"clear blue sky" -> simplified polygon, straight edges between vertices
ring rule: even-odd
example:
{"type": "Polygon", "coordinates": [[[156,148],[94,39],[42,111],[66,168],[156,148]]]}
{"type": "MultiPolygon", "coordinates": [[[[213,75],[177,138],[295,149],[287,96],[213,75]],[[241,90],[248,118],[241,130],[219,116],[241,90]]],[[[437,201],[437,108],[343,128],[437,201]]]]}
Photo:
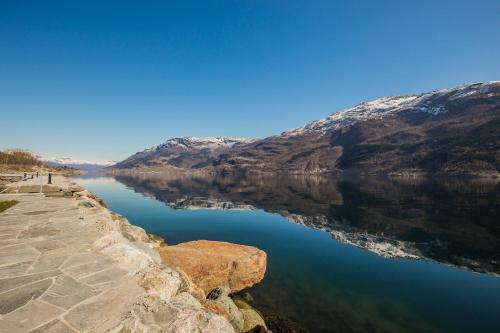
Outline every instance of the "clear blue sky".
{"type": "Polygon", "coordinates": [[[420,92],[467,83],[500,79],[500,1],[273,1],[269,0],[199,1],[34,1],[0,1],[0,148],[19,147],[51,155],[70,156],[94,160],[121,159],[134,152],[176,136],[230,136],[265,137],[304,124],[360,102],[382,96],[420,92]]]}

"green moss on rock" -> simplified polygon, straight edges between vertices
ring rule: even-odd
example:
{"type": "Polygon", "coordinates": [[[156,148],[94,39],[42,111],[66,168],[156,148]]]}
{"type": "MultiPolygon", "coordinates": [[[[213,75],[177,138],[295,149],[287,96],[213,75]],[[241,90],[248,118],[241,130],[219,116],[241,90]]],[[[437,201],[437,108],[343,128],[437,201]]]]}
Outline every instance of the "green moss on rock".
{"type": "Polygon", "coordinates": [[[15,200],[10,200],[8,201],[0,201],[0,213],[5,211],[9,208],[17,204],[19,202],[15,200]]]}

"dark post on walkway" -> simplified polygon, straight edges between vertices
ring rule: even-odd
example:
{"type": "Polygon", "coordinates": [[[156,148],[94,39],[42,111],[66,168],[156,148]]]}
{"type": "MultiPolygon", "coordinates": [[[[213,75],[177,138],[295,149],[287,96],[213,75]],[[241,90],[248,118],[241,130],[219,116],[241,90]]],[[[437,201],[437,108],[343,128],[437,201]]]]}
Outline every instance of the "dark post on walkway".
{"type": "Polygon", "coordinates": [[[50,172],[48,175],[48,184],[52,184],[52,175],[50,172]]]}

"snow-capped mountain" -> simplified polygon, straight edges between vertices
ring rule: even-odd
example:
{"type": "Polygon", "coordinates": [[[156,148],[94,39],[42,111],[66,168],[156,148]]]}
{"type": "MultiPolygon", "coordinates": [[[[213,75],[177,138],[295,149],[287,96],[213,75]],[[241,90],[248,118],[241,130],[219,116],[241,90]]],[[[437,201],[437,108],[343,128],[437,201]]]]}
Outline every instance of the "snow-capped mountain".
{"type": "Polygon", "coordinates": [[[151,147],[139,152],[116,164],[115,168],[160,168],[164,167],[179,168],[189,168],[200,169],[211,165],[212,160],[221,154],[234,147],[255,141],[254,139],[240,138],[208,137],[176,137],[168,140],[160,145],[151,147]]]}
{"type": "Polygon", "coordinates": [[[192,149],[209,149],[228,148],[233,146],[236,144],[249,143],[255,141],[254,139],[242,138],[209,137],[181,137],[179,138],[173,138],[168,140],[164,143],[154,148],[154,149],[171,148],[179,148],[187,150],[192,149]]]}
{"type": "Polygon", "coordinates": [[[463,85],[455,88],[439,90],[418,95],[398,96],[391,96],[361,103],[354,107],[350,108],[334,113],[327,117],[297,128],[283,132],[282,135],[288,136],[299,135],[312,131],[324,134],[332,130],[337,130],[354,124],[358,122],[381,118],[404,111],[411,110],[415,112],[422,112],[435,116],[447,111],[443,101],[452,101],[475,96],[495,97],[494,89],[500,82],[500,81],[494,81],[490,82],[470,85],[463,85]],[[441,98],[443,103],[439,102],[441,98]]]}
{"type": "Polygon", "coordinates": [[[40,156],[40,159],[47,164],[51,166],[61,167],[63,166],[70,167],[83,170],[93,170],[100,169],[114,165],[117,162],[113,161],[107,161],[95,162],[86,160],[76,159],[69,157],[54,157],[40,156]]]}
{"type": "Polygon", "coordinates": [[[297,128],[260,140],[217,138],[174,138],[160,145],[135,154],[114,166],[118,168],[166,168],[206,170],[212,172],[253,172],[294,173],[303,174],[352,171],[366,173],[417,173],[478,174],[496,177],[500,172],[500,80],[466,85],[414,95],[384,97],[336,112],[327,117],[297,128]]]}
{"type": "Polygon", "coordinates": [[[219,171],[311,173],[352,171],[366,173],[413,173],[478,174],[493,176],[500,174],[500,80],[461,86],[415,95],[380,98],[334,113],[327,117],[277,135],[233,149],[219,158],[214,164],[219,171]]]}

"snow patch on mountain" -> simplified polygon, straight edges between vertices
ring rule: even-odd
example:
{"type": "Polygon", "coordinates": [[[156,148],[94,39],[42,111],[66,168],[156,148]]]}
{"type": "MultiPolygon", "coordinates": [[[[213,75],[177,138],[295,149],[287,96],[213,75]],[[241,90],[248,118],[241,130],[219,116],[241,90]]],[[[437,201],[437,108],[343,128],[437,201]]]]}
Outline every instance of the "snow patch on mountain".
{"type": "Polygon", "coordinates": [[[68,157],[57,157],[39,156],[40,160],[51,166],[60,167],[64,166],[69,167],[86,170],[91,170],[98,169],[110,166],[116,164],[116,161],[100,161],[96,162],[68,157]]]}
{"type": "Polygon", "coordinates": [[[240,211],[256,210],[255,206],[244,204],[239,204],[231,202],[218,199],[197,197],[199,198],[181,198],[171,202],[168,202],[167,205],[174,209],[191,210],[242,210],[240,211]]]}
{"type": "Polygon", "coordinates": [[[386,258],[422,259],[424,257],[417,248],[414,243],[402,241],[379,235],[371,235],[365,232],[360,232],[344,230],[345,226],[330,220],[325,215],[308,216],[281,211],[279,214],[286,217],[289,221],[295,223],[330,233],[333,238],[342,243],[352,245],[369,251],[386,258]]]}
{"type": "Polygon", "coordinates": [[[473,96],[481,94],[486,96],[492,90],[493,86],[499,84],[499,81],[491,81],[493,82],[479,83],[459,86],[454,88],[444,89],[418,95],[397,96],[384,97],[372,101],[364,102],[354,107],[342,110],[322,119],[313,122],[309,124],[286,131],[281,134],[283,136],[295,136],[307,133],[318,133],[322,135],[328,131],[335,130],[367,120],[380,118],[403,111],[412,110],[416,112],[425,112],[433,116],[447,112],[446,107],[438,102],[440,97],[446,96],[451,100],[473,96]]]}
{"type": "Polygon", "coordinates": [[[174,138],[168,140],[164,143],[158,146],[149,148],[145,152],[149,150],[150,151],[157,149],[175,147],[187,149],[207,149],[228,148],[233,146],[236,144],[249,143],[255,141],[255,139],[243,138],[236,138],[214,137],[180,137],[174,138]]]}
{"type": "Polygon", "coordinates": [[[116,164],[116,168],[127,168],[146,165],[149,166],[168,165],[170,161],[174,160],[171,165],[178,167],[184,162],[183,158],[198,160],[196,164],[193,160],[186,162],[190,166],[204,164],[209,156],[213,157],[232,148],[233,146],[252,142],[256,139],[240,138],[212,137],[177,137],[172,138],[157,146],[153,146],[137,153],[116,164]]]}
{"type": "Polygon", "coordinates": [[[41,160],[45,162],[50,162],[62,164],[67,164],[96,165],[108,166],[112,165],[116,163],[116,161],[107,161],[95,162],[86,160],[76,159],[69,157],[47,157],[43,156],[42,155],[41,160]]]}
{"type": "Polygon", "coordinates": [[[418,96],[403,96],[401,97],[385,97],[371,101],[362,103],[356,106],[333,114],[327,117],[313,122],[307,125],[283,132],[282,135],[289,136],[300,135],[307,132],[318,132],[322,134],[326,133],[326,131],[339,129],[353,124],[360,121],[364,121],[388,115],[410,105],[418,96]]]}

